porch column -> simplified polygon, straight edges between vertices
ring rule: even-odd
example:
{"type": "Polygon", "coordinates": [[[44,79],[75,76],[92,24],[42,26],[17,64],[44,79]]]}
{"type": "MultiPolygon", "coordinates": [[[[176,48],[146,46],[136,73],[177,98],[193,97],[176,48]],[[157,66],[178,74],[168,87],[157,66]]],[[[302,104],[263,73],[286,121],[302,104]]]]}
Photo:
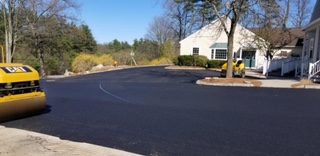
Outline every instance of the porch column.
{"type": "Polygon", "coordinates": [[[303,39],[303,47],[301,55],[301,58],[302,62],[303,62],[306,56],[305,57],[306,53],[306,46],[307,46],[306,42],[307,38],[306,39],[307,35],[306,36],[307,32],[306,31],[303,39]]]}
{"type": "Polygon", "coordinates": [[[313,58],[313,62],[319,61],[317,59],[319,54],[317,53],[319,53],[318,49],[319,45],[318,46],[319,42],[319,26],[317,26],[316,29],[316,34],[314,44],[314,49],[313,58]]]}
{"type": "MultiPolygon", "coordinates": [[[[306,45],[307,41],[306,43],[307,39],[307,34],[306,36],[307,32],[306,31],[303,39],[303,47],[301,55],[301,59],[300,70],[300,77],[301,79],[304,75],[304,67],[303,65],[305,61],[303,60],[305,60],[307,56],[306,57],[307,51],[306,53],[307,47],[306,49],[307,43],[306,45]]],[[[297,74],[296,72],[295,74],[297,74]]]]}

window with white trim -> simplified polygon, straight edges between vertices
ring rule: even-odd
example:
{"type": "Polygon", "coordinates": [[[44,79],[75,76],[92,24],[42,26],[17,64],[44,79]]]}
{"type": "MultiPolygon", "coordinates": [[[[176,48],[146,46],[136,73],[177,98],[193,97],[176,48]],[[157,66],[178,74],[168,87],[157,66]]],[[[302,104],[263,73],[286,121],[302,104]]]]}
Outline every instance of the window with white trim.
{"type": "Polygon", "coordinates": [[[226,60],[227,58],[227,49],[215,49],[215,59],[226,60]]]}
{"type": "Polygon", "coordinates": [[[198,47],[194,47],[192,53],[194,55],[199,55],[199,48],[198,47]]]}

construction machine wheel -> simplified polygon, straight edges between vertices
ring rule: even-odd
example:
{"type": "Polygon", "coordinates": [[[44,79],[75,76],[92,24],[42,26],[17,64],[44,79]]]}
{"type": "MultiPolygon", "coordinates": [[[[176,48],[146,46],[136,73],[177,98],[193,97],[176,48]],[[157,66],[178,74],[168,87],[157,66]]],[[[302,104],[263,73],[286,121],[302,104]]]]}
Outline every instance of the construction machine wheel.
{"type": "Polygon", "coordinates": [[[227,71],[225,70],[221,70],[220,77],[226,77],[226,75],[227,71]]]}
{"type": "Polygon", "coordinates": [[[241,78],[245,78],[245,71],[243,70],[241,70],[240,75],[241,78]]]}

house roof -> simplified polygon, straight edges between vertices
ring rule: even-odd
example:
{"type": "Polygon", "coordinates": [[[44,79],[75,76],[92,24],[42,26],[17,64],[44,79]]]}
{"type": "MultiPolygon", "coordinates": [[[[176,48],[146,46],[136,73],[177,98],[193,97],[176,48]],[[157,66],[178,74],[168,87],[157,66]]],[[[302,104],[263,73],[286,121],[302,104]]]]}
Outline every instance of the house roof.
{"type": "Polygon", "coordinates": [[[227,48],[227,43],[215,43],[211,46],[209,47],[213,49],[214,48],[227,48]]]}
{"type": "Polygon", "coordinates": [[[317,1],[314,8],[309,24],[308,24],[302,29],[305,31],[311,30],[315,28],[316,26],[320,25],[320,0],[317,0],[317,1]]]}
{"type": "Polygon", "coordinates": [[[317,1],[314,8],[311,18],[309,23],[313,22],[314,21],[319,18],[320,18],[320,0],[317,0],[317,1]]]}
{"type": "Polygon", "coordinates": [[[217,22],[219,22],[219,19],[217,19],[208,24],[204,26],[195,32],[181,40],[182,41],[179,41],[180,44],[189,38],[190,38],[196,35],[197,34],[201,33],[200,32],[205,30],[209,28],[207,27],[209,27],[216,23],[217,22]]]}
{"type": "MultiPolygon", "coordinates": [[[[220,33],[224,33],[223,29],[222,28],[221,21],[218,19],[215,20],[211,22],[211,23],[206,25],[194,33],[181,40],[179,43],[181,44],[182,43],[190,38],[195,37],[199,35],[200,36],[204,36],[208,37],[208,35],[204,33],[210,31],[209,33],[215,32],[215,33],[219,32],[220,33]],[[221,29],[218,31],[211,31],[213,30],[209,28],[217,29],[215,30],[221,29]]],[[[245,32],[253,35],[255,34],[248,29],[243,27],[238,23],[237,24],[237,28],[244,29],[248,32],[245,32]]],[[[231,22],[230,18],[226,17],[221,17],[225,20],[227,27],[231,24],[231,22]]],[[[211,45],[211,47],[216,46],[218,45],[211,45]]],[[[209,35],[210,36],[210,33],[209,35]]]]}
{"type": "Polygon", "coordinates": [[[305,32],[303,32],[301,28],[292,28],[282,29],[278,28],[280,29],[275,29],[267,30],[263,31],[263,29],[249,29],[254,33],[262,38],[263,38],[271,43],[275,44],[275,46],[280,47],[288,47],[303,46],[303,40],[305,32]],[[263,34],[267,32],[265,31],[271,31],[271,37],[270,35],[268,40],[266,36],[266,35],[263,34]]]}

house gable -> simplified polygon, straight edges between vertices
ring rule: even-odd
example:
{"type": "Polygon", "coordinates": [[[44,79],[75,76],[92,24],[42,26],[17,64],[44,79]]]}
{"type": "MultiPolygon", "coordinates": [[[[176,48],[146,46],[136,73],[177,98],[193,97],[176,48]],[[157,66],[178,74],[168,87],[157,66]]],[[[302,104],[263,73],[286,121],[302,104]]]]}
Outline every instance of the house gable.
{"type": "MultiPolygon", "coordinates": [[[[216,32],[218,31],[216,30],[214,29],[216,29],[222,26],[220,26],[220,21],[218,20],[216,20],[207,25],[203,27],[194,33],[188,36],[179,42],[180,44],[184,42],[193,38],[202,37],[208,37],[213,36],[214,30],[216,32]]],[[[219,33],[224,33],[222,29],[220,31],[219,29],[219,33]]],[[[219,36],[222,34],[215,33],[214,35],[219,35],[219,36]]]]}
{"type": "MultiPolygon", "coordinates": [[[[274,43],[277,48],[288,47],[293,47],[302,46],[302,41],[305,33],[299,28],[288,28],[286,29],[278,28],[276,29],[268,30],[269,34],[270,32],[274,35],[268,37],[271,42],[273,45],[274,43]]],[[[254,28],[256,29],[249,29],[257,35],[263,38],[265,33],[265,31],[264,29],[260,29],[254,28]]]]}
{"type": "MultiPolygon", "coordinates": [[[[205,56],[209,59],[216,60],[227,60],[227,53],[228,37],[224,30],[220,20],[218,19],[202,28],[179,42],[180,44],[180,55],[193,55],[193,48],[199,48],[199,55],[205,56]]],[[[251,49],[254,55],[253,58],[256,58],[256,62],[264,59],[259,56],[263,57],[263,53],[257,44],[263,44],[264,40],[254,34],[254,33],[238,24],[237,23],[236,29],[234,34],[233,51],[236,58],[242,59],[242,50],[246,50],[251,49]],[[259,40],[259,43],[255,43],[254,40],[259,40]]],[[[230,18],[225,18],[225,25],[230,29],[231,22],[230,18]]]]}

